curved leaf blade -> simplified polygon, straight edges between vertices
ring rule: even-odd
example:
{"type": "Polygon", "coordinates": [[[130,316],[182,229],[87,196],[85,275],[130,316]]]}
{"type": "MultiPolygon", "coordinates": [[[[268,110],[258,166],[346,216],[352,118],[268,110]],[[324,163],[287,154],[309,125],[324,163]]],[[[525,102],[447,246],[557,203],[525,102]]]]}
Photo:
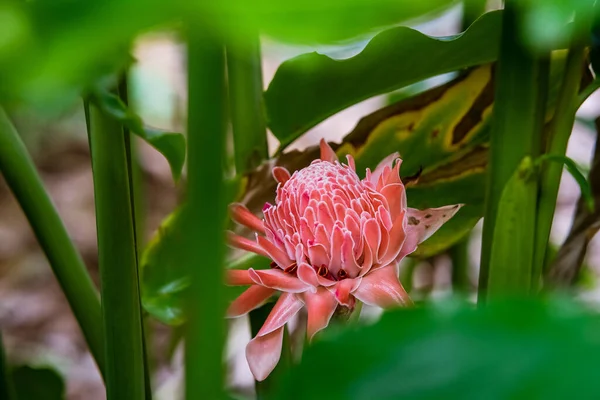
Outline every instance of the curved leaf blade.
{"type": "Polygon", "coordinates": [[[483,15],[465,32],[459,36],[440,38],[430,37],[410,28],[400,27],[387,30],[375,36],[361,53],[349,59],[337,60],[315,53],[305,54],[284,62],[279,68],[265,93],[265,102],[269,127],[281,143],[281,148],[285,147],[307,130],[336,113],[365,99],[397,89],[430,77],[472,66],[494,61],[497,56],[502,12],[495,11],[483,15]]]}
{"type": "Polygon", "coordinates": [[[167,160],[170,166],[173,178],[176,182],[181,174],[185,160],[186,146],[185,137],[180,133],[168,132],[156,129],[145,127],[141,118],[123,103],[119,97],[107,91],[97,90],[92,95],[92,99],[103,112],[120,122],[132,132],[144,140],[162,154],[167,160]]]}

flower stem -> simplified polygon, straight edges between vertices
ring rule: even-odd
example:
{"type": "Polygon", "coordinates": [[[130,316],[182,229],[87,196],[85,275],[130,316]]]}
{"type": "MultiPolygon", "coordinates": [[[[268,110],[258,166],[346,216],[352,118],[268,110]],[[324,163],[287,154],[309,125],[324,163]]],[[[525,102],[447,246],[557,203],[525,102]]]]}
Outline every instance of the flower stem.
{"type": "Polygon", "coordinates": [[[13,384],[11,371],[8,365],[1,332],[0,333],[0,399],[11,400],[16,400],[16,395],[13,384]]]}
{"type": "Polygon", "coordinates": [[[136,251],[126,140],[122,127],[117,121],[104,114],[92,103],[89,108],[90,128],[89,133],[94,181],[100,274],[101,278],[103,316],[107,362],[106,371],[107,400],[117,399],[145,400],[144,348],[141,316],[136,251]]]}
{"type": "Polygon", "coordinates": [[[46,191],[26,148],[4,110],[0,109],[0,169],[26,216],[41,246],[78,322],[92,354],[102,374],[105,372],[105,357],[102,330],[100,301],[95,287],[87,271],[84,263],[69,236],[62,221],[46,191]]]}
{"type": "Polygon", "coordinates": [[[189,320],[185,340],[185,391],[187,399],[219,399],[224,397],[222,357],[225,339],[225,290],[223,281],[225,248],[224,239],[227,201],[223,173],[226,126],[226,108],[224,47],[221,40],[203,28],[193,24],[188,27],[188,158],[187,217],[184,221],[185,246],[182,250],[186,256],[188,276],[192,277],[187,299],[187,313],[189,320]]]}
{"type": "MultiPolygon", "coordinates": [[[[548,129],[547,154],[559,156],[565,156],[569,138],[572,131],[576,112],[579,105],[578,91],[582,75],[586,47],[582,44],[575,44],[569,51],[565,68],[564,76],[554,116],[548,129]]],[[[563,166],[558,163],[544,163],[540,184],[538,206],[538,215],[536,223],[536,236],[534,258],[534,266],[536,275],[541,274],[544,267],[548,242],[550,235],[563,166]]]]}
{"type": "MultiPolygon", "coordinates": [[[[488,280],[492,246],[498,235],[508,235],[511,229],[495,229],[498,222],[505,222],[502,215],[498,215],[499,205],[505,186],[525,157],[538,155],[541,147],[541,135],[548,82],[548,65],[547,58],[536,58],[525,49],[520,42],[517,31],[518,17],[517,12],[518,0],[507,0],[505,3],[499,59],[497,69],[493,122],[490,143],[490,156],[488,168],[488,182],[484,220],[479,288],[479,300],[484,302],[487,295],[488,280]]],[[[514,279],[521,283],[531,282],[531,268],[532,260],[519,260],[519,265],[512,269],[528,279],[514,279]]],[[[529,204],[533,208],[521,211],[536,216],[535,202],[530,199],[522,199],[524,205],[529,204]]],[[[531,230],[531,235],[525,235],[531,243],[521,244],[525,248],[534,246],[534,232],[532,227],[522,227],[531,230]]],[[[528,291],[530,288],[512,287],[503,289],[494,284],[496,291],[528,291]]],[[[535,187],[527,196],[536,196],[535,187]]],[[[501,259],[496,261],[495,265],[502,265],[501,259]]],[[[508,242],[508,238],[500,238],[502,242],[508,242]]]]}
{"type": "Polygon", "coordinates": [[[227,65],[230,107],[234,141],[234,151],[236,170],[237,174],[246,173],[257,166],[268,157],[268,149],[267,145],[265,115],[263,104],[263,86],[260,45],[260,39],[258,33],[244,41],[231,41],[227,46],[227,65]]]}

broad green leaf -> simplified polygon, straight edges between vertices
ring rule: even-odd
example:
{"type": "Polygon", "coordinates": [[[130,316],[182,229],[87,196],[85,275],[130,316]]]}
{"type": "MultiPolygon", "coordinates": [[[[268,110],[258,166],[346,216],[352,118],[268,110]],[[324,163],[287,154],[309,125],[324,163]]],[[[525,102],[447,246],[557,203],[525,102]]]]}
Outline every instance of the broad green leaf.
{"type": "Polygon", "coordinates": [[[305,54],[284,62],[279,68],[265,93],[265,102],[269,127],[284,147],[315,125],[336,113],[363,100],[404,87],[430,77],[472,66],[494,61],[497,56],[502,12],[496,11],[482,15],[465,33],[452,37],[430,37],[410,28],[400,27],[387,30],[375,36],[361,53],[346,60],[337,60],[315,53],[305,54]]]}
{"type": "Polygon", "coordinates": [[[600,397],[600,382],[597,378],[597,361],[600,356],[600,319],[564,298],[543,302],[537,301],[510,301],[489,304],[479,309],[446,301],[443,305],[419,309],[401,310],[385,314],[379,322],[371,326],[335,332],[331,329],[325,330],[322,338],[306,350],[299,365],[292,368],[271,399],[324,399],[331,400],[404,399],[489,400],[520,399],[591,399],[600,397]]]}
{"type": "Polygon", "coordinates": [[[185,159],[186,145],[185,138],[182,133],[167,132],[151,128],[145,127],[141,118],[130,109],[115,95],[107,91],[97,90],[92,94],[92,100],[99,106],[101,110],[117,120],[135,134],[143,139],[163,155],[167,160],[170,166],[173,178],[176,182],[181,174],[185,159]]]}
{"type": "Polygon", "coordinates": [[[535,237],[535,215],[529,211],[535,210],[537,188],[537,173],[530,157],[525,157],[504,187],[499,203],[491,252],[487,290],[490,296],[513,294],[525,295],[538,288],[538,283],[532,283],[533,269],[533,249],[531,238],[535,237]]]}
{"type": "Polygon", "coordinates": [[[65,384],[62,377],[53,369],[49,368],[35,368],[28,366],[20,366],[12,369],[12,374],[13,382],[16,394],[16,400],[31,400],[35,399],[54,400],[61,400],[65,399],[65,384]]]}

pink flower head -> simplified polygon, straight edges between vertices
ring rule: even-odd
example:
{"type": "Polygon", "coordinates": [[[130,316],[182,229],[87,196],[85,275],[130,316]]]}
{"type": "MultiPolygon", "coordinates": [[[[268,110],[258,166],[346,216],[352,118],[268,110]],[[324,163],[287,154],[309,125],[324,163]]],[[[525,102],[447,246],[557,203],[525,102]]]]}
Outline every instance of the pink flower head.
{"type": "Polygon", "coordinates": [[[418,244],[425,240],[458,211],[460,205],[449,206],[421,211],[407,207],[405,189],[399,174],[401,161],[397,153],[388,156],[372,172],[367,168],[365,180],[356,175],[354,159],[347,155],[348,165],[341,164],[334,152],[325,141],[321,140],[321,157],[307,167],[290,174],[285,168],[275,167],[272,174],[278,183],[275,205],[266,203],[263,209],[264,219],[260,220],[241,204],[232,204],[231,211],[234,220],[256,232],[256,242],[230,232],[229,241],[232,246],[269,257],[273,261],[271,270],[228,270],[228,285],[252,285],[229,306],[228,317],[240,316],[260,306],[278,290],[281,294],[266,321],[254,339],[247,344],[246,355],[251,371],[258,381],[265,379],[275,367],[280,357],[284,325],[303,307],[308,308],[307,334],[310,339],[326,326],[339,305],[353,309],[356,299],[367,304],[386,308],[410,305],[411,301],[398,279],[398,266],[401,259],[415,250],[418,244]]]}

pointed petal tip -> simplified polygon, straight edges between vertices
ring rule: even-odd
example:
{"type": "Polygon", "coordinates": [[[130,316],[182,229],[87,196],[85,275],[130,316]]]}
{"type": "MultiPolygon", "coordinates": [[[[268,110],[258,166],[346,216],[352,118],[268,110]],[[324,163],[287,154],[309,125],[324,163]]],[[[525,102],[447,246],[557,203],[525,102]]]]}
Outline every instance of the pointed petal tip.
{"type": "Polygon", "coordinates": [[[257,381],[262,381],[267,378],[276,366],[281,356],[283,334],[284,326],[264,336],[258,336],[251,340],[246,347],[246,357],[250,370],[257,381]]]}
{"type": "Polygon", "coordinates": [[[323,161],[333,162],[338,161],[338,158],[334,151],[326,141],[322,138],[320,141],[320,159],[323,161]]]}

